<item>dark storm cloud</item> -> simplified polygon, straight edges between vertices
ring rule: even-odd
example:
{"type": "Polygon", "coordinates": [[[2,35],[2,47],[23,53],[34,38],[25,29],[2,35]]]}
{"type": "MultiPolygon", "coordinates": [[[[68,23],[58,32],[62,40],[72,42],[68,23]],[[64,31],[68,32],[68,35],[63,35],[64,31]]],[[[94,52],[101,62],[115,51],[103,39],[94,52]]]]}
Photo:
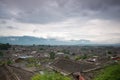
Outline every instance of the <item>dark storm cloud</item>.
{"type": "Polygon", "coordinates": [[[120,18],[120,0],[1,0],[0,3],[0,18],[10,19],[13,18],[21,22],[30,23],[47,23],[61,21],[70,18],[74,17],[78,17],[82,18],[86,17],[91,19],[92,18],[99,18],[106,19],[119,20],[120,18]]]}

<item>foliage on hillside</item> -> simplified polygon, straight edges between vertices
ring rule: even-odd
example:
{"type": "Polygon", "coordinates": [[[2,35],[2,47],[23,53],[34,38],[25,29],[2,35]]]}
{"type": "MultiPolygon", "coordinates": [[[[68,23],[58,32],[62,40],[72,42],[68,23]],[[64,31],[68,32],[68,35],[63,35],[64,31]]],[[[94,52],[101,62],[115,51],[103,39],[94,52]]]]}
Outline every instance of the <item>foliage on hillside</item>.
{"type": "Polygon", "coordinates": [[[31,78],[33,79],[31,80],[71,80],[71,78],[64,76],[58,73],[46,73],[44,74],[37,74],[31,78]]]}
{"type": "Polygon", "coordinates": [[[86,59],[87,57],[87,55],[85,54],[81,56],[77,56],[76,55],[75,60],[86,59]]]}
{"type": "Polygon", "coordinates": [[[103,70],[102,70],[98,76],[95,76],[97,77],[93,80],[120,80],[120,64],[115,64],[117,65],[114,65],[107,67],[103,70]]]}
{"type": "Polygon", "coordinates": [[[9,50],[7,49],[11,47],[11,45],[9,43],[3,44],[0,43],[0,50],[9,50]]]}
{"type": "Polygon", "coordinates": [[[29,67],[35,67],[39,68],[40,66],[39,61],[35,58],[29,58],[26,60],[27,62],[26,66],[29,67]]]}
{"type": "Polygon", "coordinates": [[[13,62],[10,60],[5,60],[7,61],[0,60],[0,66],[3,65],[7,64],[8,65],[12,64],[13,62]]]}

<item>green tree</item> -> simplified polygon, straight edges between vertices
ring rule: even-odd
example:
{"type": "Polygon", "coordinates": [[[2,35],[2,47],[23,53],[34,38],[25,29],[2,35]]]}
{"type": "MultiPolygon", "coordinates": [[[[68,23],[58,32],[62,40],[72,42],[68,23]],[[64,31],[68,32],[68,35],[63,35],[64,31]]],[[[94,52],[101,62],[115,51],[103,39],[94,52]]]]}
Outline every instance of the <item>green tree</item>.
{"type": "Polygon", "coordinates": [[[70,80],[72,79],[66,76],[64,76],[58,73],[46,73],[44,74],[37,74],[31,78],[33,79],[31,80],[70,80]]]}
{"type": "Polygon", "coordinates": [[[85,53],[84,55],[78,56],[75,57],[75,60],[86,59],[87,57],[87,55],[85,53]]]}
{"type": "Polygon", "coordinates": [[[81,56],[76,56],[75,59],[76,61],[81,59],[81,56]]]}
{"type": "Polygon", "coordinates": [[[70,59],[69,56],[68,57],[66,54],[65,59],[70,59]]]}
{"type": "Polygon", "coordinates": [[[38,60],[35,58],[28,58],[27,61],[29,63],[26,64],[28,68],[29,67],[39,67],[41,65],[38,64],[38,60]]]}
{"type": "Polygon", "coordinates": [[[82,57],[82,59],[86,59],[87,57],[87,55],[85,53],[82,57]]]}
{"type": "Polygon", "coordinates": [[[66,54],[70,54],[71,53],[67,50],[63,49],[62,52],[66,54]]]}
{"type": "Polygon", "coordinates": [[[0,57],[3,57],[3,53],[1,51],[0,53],[0,57]]]}
{"type": "Polygon", "coordinates": [[[54,52],[50,52],[50,59],[54,59],[55,57],[55,53],[54,52]]]}
{"type": "Polygon", "coordinates": [[[5,63],[8,65],[12,64],[12,62],[13,61],[9,60],[5,63]]]}
{"type": "Polygon", "coordinates": [[[0,44],[0,50],[8,50],[9,47],[10,49],[11,45],[8,43],[4,44],[0,44]]]}
{"type": "Polygon", "coordinates": [[[112,54],[112,52],[110,51],[108,51],[108,54],[112,54]]]}

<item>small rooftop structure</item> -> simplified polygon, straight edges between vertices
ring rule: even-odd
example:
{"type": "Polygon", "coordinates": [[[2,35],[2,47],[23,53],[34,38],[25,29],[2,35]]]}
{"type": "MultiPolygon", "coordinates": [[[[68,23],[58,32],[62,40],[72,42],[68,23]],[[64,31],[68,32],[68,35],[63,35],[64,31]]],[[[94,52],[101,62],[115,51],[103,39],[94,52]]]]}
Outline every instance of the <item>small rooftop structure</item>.
{"type": "Polygon", "coordinates": [[[59,52],[55,55],[60,55],[65,54],[63,52],[59,52]]]}
{"type": "Polygon", "coordinates": [[[28,58],[32,58],[34,56],[20,56],[18,57],[24,59],[28,58]]]}
{"type": "Polygon", "coordinates": [[[33,54],[37,53],[37,51],[32,51],[31,54],[33,54]]]}

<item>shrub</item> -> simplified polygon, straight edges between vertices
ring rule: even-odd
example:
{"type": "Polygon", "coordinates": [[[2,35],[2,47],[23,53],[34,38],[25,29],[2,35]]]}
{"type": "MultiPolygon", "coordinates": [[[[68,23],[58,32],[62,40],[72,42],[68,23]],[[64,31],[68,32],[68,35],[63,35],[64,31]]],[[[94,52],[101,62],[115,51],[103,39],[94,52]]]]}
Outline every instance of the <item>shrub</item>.
{"type": "Polygon", "coordinates": [[[31,80],[71,80],[71,78],[64,76],[58,73],[46,73],[44,74],[37,74],[31,78],[33,79],[31,80]]]}
{"type": "Polygon", "coordinates": [[[102,70],[98,76],[95,76],[97,77],[93,80],[120,80],[120,64],[116,65],[114,65],[107,67],[103,70],[102,70]]]}

